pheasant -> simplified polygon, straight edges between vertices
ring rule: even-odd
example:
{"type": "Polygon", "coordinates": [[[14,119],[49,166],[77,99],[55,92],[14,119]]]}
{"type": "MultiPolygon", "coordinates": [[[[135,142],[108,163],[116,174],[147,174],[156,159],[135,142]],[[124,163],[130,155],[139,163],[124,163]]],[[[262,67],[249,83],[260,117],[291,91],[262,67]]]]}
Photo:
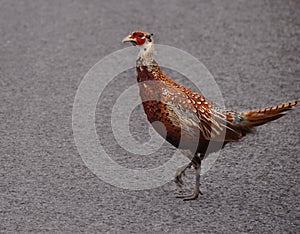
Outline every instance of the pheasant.
{"type": "Polygon", "coordinates": [[[183,182],[182,178],[187,168],[194,167],[196,175],[195,186],[192,195],[181,195],[176,197],[186,200],[193,200],[198,198],[199,194],[203,194],[200,190],[200,176],[201,162],[205,155],[217,151],[228,143],[238,141],[247,134],[252,132],[254,127],[258,126],[277,119],[283,116],[296,105],[300,102],[300,100],[268,108],[246,112],[239,112],[225,109],[214,103],[208,100],[202,95],[175,82],[163,73],[160,67],[153,58],[154,52],[154,44],[153,35],[143,31],[135,31],[123,39],[123,43],[129,42],[140,49],[136,63],[137,80],[144,110],[148,120],[157,132],[167,140],[171,144],[182,151],[190,160],[190,163],[178,169],[175,176],[175,181],[178,186],[182,186],[183,182]]]}

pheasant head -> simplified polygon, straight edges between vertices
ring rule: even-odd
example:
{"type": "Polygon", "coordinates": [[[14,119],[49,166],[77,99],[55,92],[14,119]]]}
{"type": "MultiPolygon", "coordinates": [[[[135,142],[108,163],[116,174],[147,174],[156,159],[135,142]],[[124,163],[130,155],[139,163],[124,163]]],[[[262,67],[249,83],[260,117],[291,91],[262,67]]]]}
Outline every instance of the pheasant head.
{"type": "Polygon", "coordinates": [[[145,64],[146,66],[152,64],[153,60],[154,49],[154,45],[153,34],[148,33],[143,31],[135,31],[133,32],[122,40],[123,43],[127,43],[128,42],[132,43],[132,45],[139,47],[140,51],[138,56],[141,60],[144,66],[145,64]]]}
{"type": "Polygon", "coordinates": [[[130,42],[134,45],[141,46],[149,44],[153,44],[153,39],[152,36],[154,35],[146,32],[140,31],[135,31],[123,39],[122,43],[130,42]]]}

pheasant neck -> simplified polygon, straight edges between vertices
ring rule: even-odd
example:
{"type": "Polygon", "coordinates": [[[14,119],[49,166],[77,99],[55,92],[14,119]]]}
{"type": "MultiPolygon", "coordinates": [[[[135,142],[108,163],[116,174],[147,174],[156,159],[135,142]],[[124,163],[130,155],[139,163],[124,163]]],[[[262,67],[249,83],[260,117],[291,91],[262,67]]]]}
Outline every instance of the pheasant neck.
{"type": "Polygon", "coordinates": [[[155,51],[154,44],[152,43],[149,43],[145,44],[140,47],[140,51],[138,55],[138,60],[136,61],[140,61],[141,64],[138,64],[142,66],[147,66],[152,65],[154,60],[153,61],[153,56],[155,51]]]}

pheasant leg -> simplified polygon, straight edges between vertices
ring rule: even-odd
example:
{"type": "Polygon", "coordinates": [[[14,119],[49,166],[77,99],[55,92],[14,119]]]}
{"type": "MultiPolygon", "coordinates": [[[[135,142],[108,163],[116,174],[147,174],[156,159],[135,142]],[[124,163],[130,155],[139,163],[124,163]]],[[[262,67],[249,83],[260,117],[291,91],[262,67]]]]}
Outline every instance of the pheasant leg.
{"type": "Polygon", "coordinates": [[[201,158],[198,158],[199,162],[194,165],[195,169],[195,174],[196,172],[195,178],[196,178],[195,182],[195,186],[193,194],[189,195],[179,195],[175,197],[177,198],[183,198],[184,201],[193,200],[197,199],[200,193],[202,196],[202,192],[200,190],[200,178],[201,162],[201,158]]]}
{"type": "Polygon", "coordinates": [[[183,198],[184,201],[193,200],[197,199],[200,193],[202,196],[202,192],[200,190],[200,168],[199,168],[197,169],[196,170],[196,177],[195,188],[193,194],[189,195],[179,195],[175,197],[178,198],[183,198]]]}

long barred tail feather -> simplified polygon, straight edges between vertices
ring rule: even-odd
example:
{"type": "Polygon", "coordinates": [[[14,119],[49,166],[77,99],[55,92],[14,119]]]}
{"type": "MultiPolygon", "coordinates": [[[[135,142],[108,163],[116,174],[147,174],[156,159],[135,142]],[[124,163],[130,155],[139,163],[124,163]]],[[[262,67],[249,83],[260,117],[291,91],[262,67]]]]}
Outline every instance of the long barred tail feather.
{"type": "Polygon", "coordinates": [[[252,111],[244,113],[243,114],[245,117],[245,127],[250,129],[257,126],[262,125],[266,123],[277,119],[283,116],[290,110],[295,106],[300,103],[300,100],[297,100],[297,101],[285,103],[285,104],[274,106],[272,107],[259,110],[252,111]]]}

